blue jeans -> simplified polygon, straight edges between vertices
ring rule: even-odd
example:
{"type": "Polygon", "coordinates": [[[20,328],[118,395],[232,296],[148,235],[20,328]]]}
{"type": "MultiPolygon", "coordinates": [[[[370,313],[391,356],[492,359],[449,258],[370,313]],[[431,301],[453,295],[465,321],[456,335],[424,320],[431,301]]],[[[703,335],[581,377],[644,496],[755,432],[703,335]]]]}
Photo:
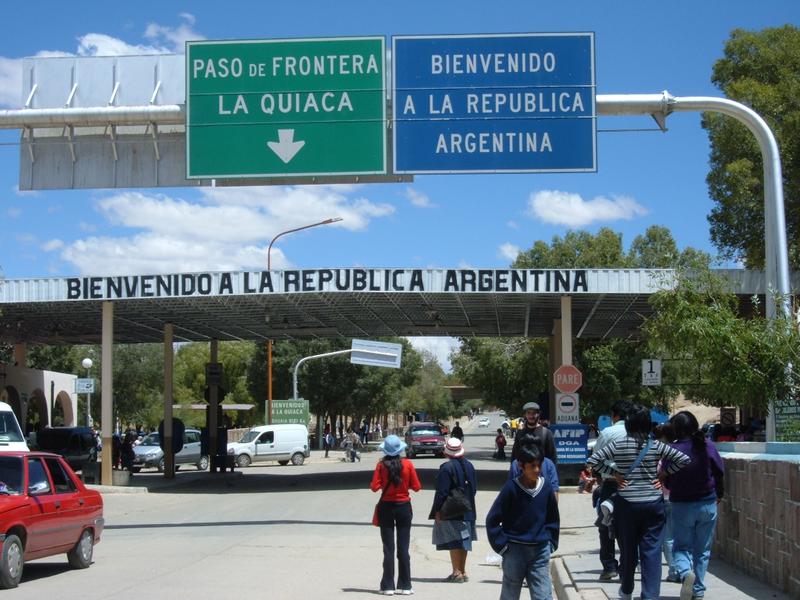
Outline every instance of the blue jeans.
{"type": "MultiPolygon", "coordinates": [[[[617,572],[619,569],[619,564],[616,558],[615,539],[617,535],[613,530],[601,524],[598,524],[600,547],[599,557],[604,571],[609,572],[617,572]]],[[[598,522],[602,515],[600,507],[600,503],[609,498],[617,492],[618,486],[615,480],[608,478],[607,477],[596,491],[597,497],[593,496],[598,517],[598,522]]]]}
{"type": "Polygon", "coordinates": [[[630,502],[617,495],[614,504],[614,527],[618,534],[620,549],[620,574],[621,584],[620,591],[624,594],[632,594],[634,586],[634,573],[638,556],[641,573],[642,587],[641,598],[647,600],[660,598],[661,568],[661,549],[665,518],[663,498],[650,502],[630,502]]]}
{"type": "Polygon", "coordinates": [[[672,505],[670,501],[665,498],[665,513],[666,517],[664,531],[664,539],[662,545],[662,549],[665,561],[668,567],[668,577],[671,579],[679,578],[679,574],[675,567],[673,551],[673,536],[672,513],[672,505]]]}
{"type": "Polygon", "coordinates": [[[694,596],[703,597],[705,593],[704,577],[707,570],[717,517],[717,506],[716,499],[691,502],[676,502],[672,503],[674,535],[673,552],[676,571],[682,576],[692,569],[696,577],[693,589],[694,596]]]}
{"type": "Polygon", "coordinates": [[[412,516],[411,502],[398,503],[381,501],[378,508],[378,518],[383,548],[383,572],[380,586],[380,590],[412,590],[410,570],[410,556],[409,551],[412,516]],[[395,570],[394,556],[395,551],[395,526],[397,541],[396,551],[398,564],[397,589],[394,582],[395,570]]]}
{"type": "Polygon", "coordinates": [[[503,555],[502,567],[503,571],[503,576],[500,600],[519,600],[523,579],[527,579],[531,600],[552,600],[549,564],[551,549],[550,541],[538,544],[521,544],[510,542],[507,550],[503,555]]]}

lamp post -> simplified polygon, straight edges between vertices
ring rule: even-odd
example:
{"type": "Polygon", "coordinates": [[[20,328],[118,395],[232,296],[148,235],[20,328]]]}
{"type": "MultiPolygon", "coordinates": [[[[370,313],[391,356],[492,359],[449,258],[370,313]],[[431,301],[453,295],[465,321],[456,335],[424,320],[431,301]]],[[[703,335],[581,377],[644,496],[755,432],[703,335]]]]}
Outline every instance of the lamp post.
{"type": "MultiPolygon", "coordinates": [[[[92,423],[91,414],[90,401],[91,397],[91,393],[87,392],[87,398],[86,423],[87,427],[91,427],[92,423]]],[[[90,370],[93,365],[92,359],[87,357],[83,359],[81,364],[87,371],[87,379],[91,378],[90,377],[90,370]]]]}
{"type": "MultiPolygon", "coordinates": [[[[271,271],[271,249],[276,240],[281,237],[288,234],[318,226],[332,224],[343,220],[339,217],[335,217],[326,219],[322,221],[300,227],[282,231],[273,237],[268,247],[267,258],[267,270],[271,271]]],[[[268,338],[267,343],[267,423],[272,425],[272,344],[272,340],[268,338]]]]}

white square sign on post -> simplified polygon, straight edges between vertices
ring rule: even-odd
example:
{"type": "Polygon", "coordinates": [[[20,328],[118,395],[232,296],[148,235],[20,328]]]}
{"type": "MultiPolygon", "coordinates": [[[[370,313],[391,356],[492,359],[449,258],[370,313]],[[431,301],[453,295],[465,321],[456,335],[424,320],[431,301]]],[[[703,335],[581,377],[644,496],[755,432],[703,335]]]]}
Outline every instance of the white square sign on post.
{"type": "Polygon", "coordinates": [[[575,424],[580,423],[579,397],[577,393],[556,393],[556,405],[555,422],[559,424],[575,424]]]}
{"type": "Polygon", "coordinates": [[[642,386],[661,386],[661,359],[642,359],[642,386]]]}

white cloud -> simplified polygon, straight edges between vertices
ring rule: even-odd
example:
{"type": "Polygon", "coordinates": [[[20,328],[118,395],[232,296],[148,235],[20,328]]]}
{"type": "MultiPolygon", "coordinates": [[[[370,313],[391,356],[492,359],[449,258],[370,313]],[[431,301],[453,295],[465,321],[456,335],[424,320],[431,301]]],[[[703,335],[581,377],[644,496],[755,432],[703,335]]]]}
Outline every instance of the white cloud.
{"type": "Polygon", "coordinates": [[[45,243],[41,246],[42,250],[48,252],[60,249],[64,247],[64,242],[59,239],[52,239],[45,243]]]}
{"type": "Polygon", "coordinates": [[[9,218],[17,218],[22,214],[22,210],[20,208],[16,207],[11,207],[7,209],[6,213],[9,218]]]}
{"type": "Polygon", "coordinates": [[[519,225],[516,221],[512,220],[508,220],[506,224],[509,228],[514,229],[519,229],[519,225]]]}
{"type": "Polygon", "coordinates": [[[432,203],[430,199],[426,194],[419,192],[411,187],[407,187],[405,191],[405,196],[414,206],[422,208],[432,208],[436,205],[432,203]]]}
{"type": "Polygon", "coordinates": [[[512,262],[516,260],[517,257],[520,252],[520,248],[514,244],[508,243],[503,243],[499,248],[499,252],[500,256],[507,259],[512,262]]]}
{"type": "Polygon", "coordinates": [[[452,365],[450,361],[450,354],[460,348],[460,343],[457,338],[449,337],[409,337],[407,338],[413,347],[418,350],[424,350],[430,352],[436,359],[445,372],[452,372],[452,365]]]}
{"type": "MultiPolygon", "coordinates": [[[[160,194],[126,191],[102,198],[97,203],[97,209],[110,225],[136,231],[122,237],[94,236],[77,241],[64,248],[61,257],[76,266],[82,274],[94,273],[124,274],[217,270],[261,269],[266,267],[268,242],[278,233],[334,217],[344,219],[325,227],[357,231],[365,229],[371,220],[392,214],[395,209],[392,205],[375,203],[357,195],[361,188],[337,186],[299,186],[295,187],[211,188],[200,190],[201,198],[196,202],[160,194]]],[[[291,264],[277,245],[273,246],[270,259],[273,268],[288,268],[291,264]]]]}
{"type": "Polygon", "coordinates": [[[638,204],[633,198],[622,196],[615,196],[610,199],[602,196],[596,197],[590,200],[584,200],[580,195],[556,190],[544,190],[531,194],[529,199],[527,215],[548,223],[573,227],[582,227],[595,222],[604,222],[620,220],[629,220],[647,214],[647,209],[638,204]]]}
{"type": "Polygon", "coordinates": [[[97,227],[93,224],[83,221],[79,222],[79,227],[82,231],[91,233],[96,231],[97,227]]]}

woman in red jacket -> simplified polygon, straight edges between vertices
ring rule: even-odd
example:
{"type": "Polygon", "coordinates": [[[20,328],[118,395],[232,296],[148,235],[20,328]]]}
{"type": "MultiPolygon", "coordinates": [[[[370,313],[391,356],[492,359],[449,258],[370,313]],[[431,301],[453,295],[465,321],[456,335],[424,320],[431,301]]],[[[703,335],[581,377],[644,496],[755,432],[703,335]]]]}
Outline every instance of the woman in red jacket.
{"type": "Polygon", "coordinates": [[[407,445],[397,435],[388,435],[379,447],[385,456],[376,466],[370,487],[373,492],[383,490],[377,509],[377,513],[383,547],[383,574],[380,584],[380,593],[387,595],[401,594],[408,595],[413,593],[411,584],[409,548],[412,513],[409,490],[418,491],[422,488],[412,462],[400,456],[407,445]],[[395,530],[396,527],[398,567],[397,586],[394,580],[395,530]]]}

